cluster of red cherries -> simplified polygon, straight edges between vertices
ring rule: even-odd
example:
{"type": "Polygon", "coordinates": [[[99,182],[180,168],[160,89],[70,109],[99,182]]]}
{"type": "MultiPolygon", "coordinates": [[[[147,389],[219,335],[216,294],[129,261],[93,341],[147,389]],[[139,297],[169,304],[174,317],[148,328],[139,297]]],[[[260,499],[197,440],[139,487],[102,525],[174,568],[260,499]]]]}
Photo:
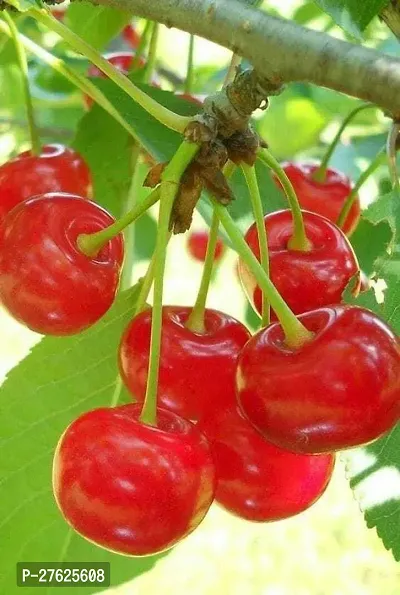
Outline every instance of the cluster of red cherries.
{"type": "MultiPolygon", "coordinates": [[[[264,218],[268,239],[271,281],[310,335],[297,346],[290,345],[273,311],[272,323],[252,336],[245,325],[223,312],[205,309],[203,333],[189,328],[190,307],[164,305],[157,403],[157,424],[149,424],[141,419],[148,378],[152,309],[147,308],[133,318],[123,333],[118,353],[119,372],[135,403],[91,410],[72,422],[60,438],[54,457],[53,484],[55,499],[65,519],[78,533],[94,543],[115,552],[132,556],[154,555],[174,546],[198,526],[215,500],[230,512],[249,521],[266,522],[288,518],[309,508],[323,494],[332,475],[336,451],[370,443],[394,427],[400,417],[400,341],[384,321],[368,310],[343,304],[342,295],[352,281],[355,295],[360,290],[360,272],[355,254],[344,232],[350,233],[358,223],[361,207],[357,198],[341,230],[335,224],[352,186],[347,178],[328,168],[323,182],[315,180],[316,165],[288,163],[283,167],[297,193],[310,246],[303,250],[292,249],[293,221],[291,210],[273,212],[264,218]]],[[[92,254],[82,251],[79,239],[107,228],[115,219],[91,199],[91,181],[88,167],[77,153],[60,145],[46,145],[38,156],[27,151],[0,167],[0,301],[11,315],[37,333],[62,336],[80,333],[98,321],[113,304],[118,288],[125,252],[121,233],[92,254]]],[[[239,274],[249,300],[259,313],[262,307],[262,293],[252,271],[239,259],[239,274]]],[[[254,223],[244,237],[255,256],[260,259],[258,231],[254,223]]],[[[204,236],[191,235],[188,249],[200,260],[204,254],[204,236]]],[[[220,258],[224,249],[220,244],[216,257],[220,258]]]]}
{"type": "MultiPolygon", "coordinates": [[[[290,211],[280,211],[265,216],[269,247],[271,280],[313,337],[296,348],[288,346],[278,321],[251,336],[244,324],[221,312],[205,309],[203,333],[192,331],[187,324],[191,307],[164,306],[158,390],[157,426],[141,422],[140,416],[146,392],[152,313],[149,307],[133,318],[121,338],[118,358],[121,377],[137,403],[90,411],[77,418],[63,433],[55,452],[53,485],[56,501],[66,521],[88,540],[115,552],[134,556],[151,555],[172,547],[200,524],[214,499],[233,514],[252,521],[266,522],[290,517],[307,509],[324,493],[333,472],[335,451],[371,442],[396,425],[400,415],[400,341],[385,323],[368,310],[341,304],[343,290],[359,274],[357,259],[345,235],[334,223],[350,188],[349,181],[330,169],[324,183],[314,181],[312,166],[291,163],[284,166],[303,207],[304,224],[312,249],[301,251],[287,248],[294,229],[290,211]]],[[[67,335],[81,332],[101,318],[115,300],[123,259],[123,239],[119,234],[92,256],[79,250],[78,236],[104,230],[114,219],[90,199],[90,176],[87,166],[75,151],[51,144],[38,156],[25,152],[0,168],[1,221],[0,226],[0,299],[5,308],[28,327],[43,334],[67,335]]],[[[239,272],[246,291],[256,310],[261,308],[261,290],[244,262],[239,261],[239,272]]],[[[245,237],[254,254],[259,257],[258,234],[253,224],[245,237]]],[[[346,222],[348,231],[357,224],[360,208],[357,201],[346,222]]]]}

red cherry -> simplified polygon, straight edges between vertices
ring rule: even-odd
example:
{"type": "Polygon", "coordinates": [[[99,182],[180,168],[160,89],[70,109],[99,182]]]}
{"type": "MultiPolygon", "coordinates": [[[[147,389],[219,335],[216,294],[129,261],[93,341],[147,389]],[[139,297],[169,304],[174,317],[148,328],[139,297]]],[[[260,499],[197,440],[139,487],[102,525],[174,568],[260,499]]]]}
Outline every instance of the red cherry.
{"type": "Polygon", "coordinates": [[[400,341],[388,326],[370,311],[353,306],[338,305],[306,313],[299,317],[305,326],[315,334],[313,340],[295,351],[284,345],[281,327],[276,323],[257,333],[242,350],[237,371],[237,393],[242,410],[255,427],[270,441],[284,448],[303,453],[319,453],[344,449],[366,444],[376,439],[394,426],[400,417],[400,341]]]}
{"type": "Polygon", "coordinates": [[[23,152],[0,167],[0,221],[16,205],[30,197],[51,192],[66,192],[79,195],[83,197],[91,197],[91,178],[89,169],[80,155],[71,149],[59,144],[43,145],[40,155],[36,156],[29,151],[23,152]]]}
{"type": "Polygon", "coordinates": [[[60,9],[61,8],[55,8],[55,7],[51,9],[51,13],[53,17],[54,17],[59,21],[63,21],[65,16],[66,9],[65,7],[60,9]]]}
{"type": "MultiPolygon", "coordinates": [[[[282,164],[283,169],[290,180],[297,195],[300,205],[303,209],[317,213],[336,223],[342,208],[346,200],[352,189],[352,185],[348,177],[342,173],[331,168],[327,168],[325,182],[318,182],[313,177],[319,166],[318,164],[304,163],[300,162],[296,163],[287,162],[282,164]]],[[[343,226],[344,233],[349,234],[353,231],[359,222],[361,210],[359,198],[357,196],[343,226]]],[[[280,186],[279,180],[274,179],[278,186],[280,186]]]]}
{"type": "Polygon", "coordinates": [[[79,234],[97,232],[115,221],[106,211],[96,204],[76,196],[63,193],[53,193],[32,198],[15,207],[4,219],[0,225],[0,300],[10,314],[33,330],[42,334],[65,335],[77,333],[95,323],[111,306],[118,288],[119,276],[123,258],[123,241],[121,235],[110,241],[96,257],[90,258],[79,251],[76,245],[76,239],[79,234]]]}
{"type": "Polygon", "coordinates": [[[125,26],[122,32],[122,36],[126,43],[135,50],[138,48],[141,39],[139,34],[134,27],[130,24],[126,25],[128,26],[125,26]]]}
{"type": "Polygon", "coordinates": [[[333,455],[311,455],[296,454],[278,447],[267,441],[253,428],[236,407],[229,407],[222,409],[216,408],[198,423],[198,427],[210,441],[217,475],[216,501],[237,516],[252,521],[262,522],[279,520],[293,516],[305,510],[317,501],[326,489],[333,471],[335,459],[333,455]]]}
{"type": "MultiPolygon", "coordinates": [[[[193,258],[204,263],[206,255],[209,236],[208,231],[194,231],[188,235],[187,242],[188,251],[193,258]]],[[[215,250],[214,257],[214,261],[220,260],[224,252],[224,245],[222,241],[218,238],[215,250]]]]}
{"type": "MultiPolygon", "coordinates": [[[[205,313],[205,334],[196,333],[184,327],[192,308],[177,306],[164,306],[163,311],[162,343],[158,390],[159,403],[164,407],[189,419],[198,419],[208,408],[221,407],[232,398],[237,360],[240,350],[250,337],[249,331],[239,322],[226,314],[208,308],[205,313]]],[[[138,401],[143,402],[145,395],[149,357],[152,310],[146,310],[134,318],[128,326],[122,338],[119,351],[119,366],[123,381],[138,401]]]]}
{"type": "Polygon", "coordinates": [[[203,102],[196,97],[189,93],[176,93],[176,96],[181,98],[200,107],[203,107],[203,102]]]}
{"type": "Polygon", "coordinates": [[[98,545],[118,553],[134,556],[155,554],[170,548],[194,530],[205,516],[213,500],[215,487],[215,472],[208,442],[192,424],[169,411],[158,409],[158,427],[141,424],[138,420],[140,407],[132,404],[110,409],[102,408],[85,413],[71,424],[62,435],[55,452],[53,468],[53,490],[58,505],[66,521],[80,534],[98,545]]]}
{"type": "MultiPolygon", "coordinates": [[[[126,75],[129,74],[135,54],[132,52],[114,52],[103,55],[110,64],[111,64],[121,72],[126,75]]],[[[107,78],[104,72],[96,66],[92,64],[88,70],[88,76],[92,77],[107,78]]],[[[145,64],[145,59],[141,56],[139,60],[139,67],[143,67],[145,64]]]]}
{"type": "MultiPolygon", "coordinates": [[[[293,234],[292,215],[290,209],[269,214],[264,219],[267,231],[270,259],[270,273],[272,281],[292,310],[297,314],[328,305],[340,302],[344,291],[352,277],[359,273],[359,268],[355,254],[348,240],[338,227],[325,218],[310,212],[302,212],[307,235],[312,244],[311,251],[300,251],[288,249],[288,242],[293,234]]],[[[261,291],[253,275],[240,258],[239,263],[239,274],[248,298],[256,309],[261,313],[262,301],[261,291]]],[[[259,242],[255,222],[246,233],[245,240],[259,260],[259,242]]],[[[359,288],[359,281],[353,291],[357,295],[359,288]]]]}

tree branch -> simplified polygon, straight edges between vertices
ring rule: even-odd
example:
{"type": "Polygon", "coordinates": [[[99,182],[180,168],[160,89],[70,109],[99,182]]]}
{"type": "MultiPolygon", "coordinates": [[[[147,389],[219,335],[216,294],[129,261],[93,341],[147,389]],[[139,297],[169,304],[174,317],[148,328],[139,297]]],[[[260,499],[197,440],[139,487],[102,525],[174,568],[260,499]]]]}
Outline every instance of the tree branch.
{"type": "Polygon", "coordinates": [[[396,37],[400,38],[400,0],[391,0],[389,4],[382,10],[380,15],[382,19],[386,24],[392,31],[396,37]]]}
{"type": "Polygon", "coordinates": [[[400,60],[369,49],[338,40],[325,34],[304,28],[290,21],[270,16],[264,12],[237,0],[94,0],[99,4],[115,6],[133,13],[138,16],[151,19],[203,37],[219,44],[248,59],[260,74],[276,84],[297,81],[308,82],[333,89],[375,104],[395,117],[400,117],[400,60]]]}

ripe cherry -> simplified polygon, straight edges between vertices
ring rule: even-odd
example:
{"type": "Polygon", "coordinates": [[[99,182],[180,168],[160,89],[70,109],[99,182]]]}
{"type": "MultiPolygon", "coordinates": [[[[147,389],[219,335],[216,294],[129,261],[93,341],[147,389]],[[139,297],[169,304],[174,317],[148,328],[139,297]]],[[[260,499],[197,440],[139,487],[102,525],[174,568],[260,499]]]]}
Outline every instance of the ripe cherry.
{"type": "Polygon", "coordinates": [[[64,20],[66,9],[65,7],[61,8],[52,7],[51,12],[52,16],[56,18],[57,20],[62,22],[64,20]]]}
{"type": "MultiPolygon", "coordinates": [[[[293,234],[292,211],[286,210],[268,214],[264,220],[267,231],[270,259],[270,273],[272,281],[292,310],[297,314],[328,305],[340,302],[344,291],[352,277],[359,274],[359,268],[355,254],[348,240],[341,230],[327,219],[311,212],[303,212],[305,228],[312,247],[308,252],[289,249],[288,242],[293,234]]],[[[258,312],[262,311],[262,293],[253,275],[242,260],[239,260],[239,273],[244,288],[249,299],[258,312]]],[[[245,240],[259,260],[259,242],[256,226],[254,223],[246,233],[245,240]]],[[[359,280],[353,292],[358,294],[359,280]]]]}
{"type": "MultiPolygon", "coordinates": [[[[112,52],[114,53],[109,53],[104,56],[110,64],[111,64],[121,72],[126,75],[129,74],[135,54],[132,52],[112,52]]],[[[104,72],[96,66],[92,64],[88,70],[88,76],[91,77],[107,78],[104,72]]],[[[139,67],[143,67],[145,64],[145,59],[141,56],[139,59],[139,67]]]]}
{"type": "Polygon", "coordinates": [[[63,193],[54,193],[31,198],[15,207],[0,223],[0,301],[12,316],[33,330],[42,334],[65,335],[77,333],[95,323],[112,305],[118,286],[123,257],[123,241],[121,235],[110,241],[96,256],[91,258],[85,255],[77,248],[76,242],[78,235],[96,232],[110,225],[115,220],[99,206],[80,197],[63,193]]]}
{"type": "Polygon", "coordinates": [[[267,441],[257,432],[235,406],[224,408],[216,408],[198,423],[198,427],[210,441],[217,478],[216,501],[237,516],[252,521],[262,522],[279,520],[293,516],[309,508],[324,492],[332,475],[335,459],[334,455],[306,455],[293,453],[278,447],[267,441]]]}
{"type": "Polygon", "coordinates": [[[71,149],[59,144],[43,145],[40,155],[36,156],[29,151],[23,152],[0,167],[0,222],[15,205],[30,197],[51,192],[66,192],[86,197],[91,197],[91,178],[89,169],[80,155],[71,149]]]}
{"type": "Polygon", "coordinates": [[[201,100],[189,93],[176,93],[176,96],[189,102],[194,104],[199,107],[203,107],[203,103],[201,100]]]}
{"type": "MultiPolygon", "coordinates": [[[[187,247],[190,254],[194,259],[204,262],[206,255],[209,236],[208,231],[194,231],[189,234],[187,240],[187,247]]],[[[214,261],[219,261],[224,253],[224,245],[221,239],[218,238],[214,255],[214,261]]]]}
{"type": "MultiPolygon", "coordinates": [[[[221,407],[232,398],[237,360],[240,350],[250,337],[249,331],[239,322],[230,316],[208,308],[205,313],[205,334],[196,333],[186,328],[185,324],[191,312],[191,308],[178,306],[164,306],[163,313],[162,339],[158,389],[158,397],[160,405],[188,419],[198,419],[208,408],[221,407]]],[[[119,351],[119,366],[123,381],[138,401],[143,402],[145,395],[149,357],[152,310],[146,310],[134,318],[128,326],[122,338],[119,351]]]]}
{"type": "MultiPolygon", "coordinates": [[[[343,206],[352,189],[352,185],[348,177],[338,171],[331,168],[327,168],[325,180],[321,183],[313,178],[319,167],[319,164],[306,163],[302,162],[296,163],[288,162],[282,164],[283,169],[291,182],[297,195],[300,205],[303,209],[317,213],[336,223],[343,206]]],[[[353,231],[359,222],[361,210],[359,198],[357,196],[343,226],[344,233],[349,234],[353,231]]],[[[275,179],[278,186],[280,186],[279,180],[275,179]]]]}
{"type": "Polygon", "coordinates": [[[209,445],[204,436],[189,422],[169,411],[158,409],[158,427],[143,424],[139,422],[140,406],[131,404],[119,407],[96,409],[82,415],[69,426],[61,437],[54,456],[53,473],[53,490],[58,505],[66,521],[85,538],[111,551],[132,556],[144,556],[158,553],[170,548],[194,530],[205,516],[213,500],[215,487],[215,473],[209,445]]]}
{"type": "Polygon", "coordinates": [[[125,41],[133,50],[137,49],[140,43],[140,39],[141,39],[139,34],[134,27],[130,24],[127,24],[122,31],[122,36],[125,41]]]}
{"type": "Polygon", "coordinates": [[[285,345],[280,325],[276,323],[257,333],[242,350],[237,371],[237,393],[242,410],[250,421],[267,439],[283,448],[303,453],[331,452],[366,444],[378,438],[393,427],[400,418],[400,342],[390,328],[372,312],[355,306],[337,305],[309,312],[299,317],[305,327],[314,333],[314,339],[294,351],[285,345]]]}

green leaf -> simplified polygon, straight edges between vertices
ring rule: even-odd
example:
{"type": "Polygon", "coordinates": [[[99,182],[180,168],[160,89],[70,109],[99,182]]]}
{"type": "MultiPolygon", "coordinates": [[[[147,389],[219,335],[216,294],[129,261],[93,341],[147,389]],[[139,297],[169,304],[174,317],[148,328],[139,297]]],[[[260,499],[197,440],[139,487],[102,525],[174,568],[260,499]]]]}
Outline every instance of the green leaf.
{"type": "Polygon", "coordinates": [[[135,260],[145,260],[150,259],[154,251],[156,238],[157,224],[154,218],[146,212],[135,224],[134,231],[134,246],[135,260]]]}
{"type": "Polygon", "coordinates": [[[297,23],[301,25],[305,25],[316,18],[321,17],[321,12],[319,8],[315,4],[313,1],[311,2],[307,2],[298,7],[293,14],[293,18],[297,23]]]}
{"type": "Polygon", "coordinates": [[[100,204],[117,218],[122,214],[125,200],[129,191],[132,174],[131,160],[133,139],[116,121],[99,107],[95,105],[89,113],[84,116],[80,122],[76,135],[72,145],[86,160],[92,173],[94,194],[94,200],[100,204]]]}
{"type": "Polygon", "coordinates": [[[262,118],[257,121],[257,129],[260,134],[267,142],[271,151],[278,159],[287,158],[314,146],[317,142],[322,131],[331,119],[325,108],[302,94],[292,89],[288,89],[280,95],[271,99],[270,107],[262,118]]]}
{"type": "MultiPolygon", "coordinates": [[[[139,140],[146,150],[159,161],[165,161],[171,159],[181,141],[181,135],[167,128],[150,115],[115,84],[109,80],[99,79],[93,79],[93,83],[98,86],[123,116],[135,130],[139,140]]],[[[176,96],[171,92],[166,91],[135,82],[135,84],[164,106],[177,113],[190,116],[195,114],[200,110],[195,105],[176,96]]],[[[129,78],[134,79],[135,74],[131,74],[129,78]]]]}
{"type": "Polygon", "coordinates": [[[328,14],[329,14],[338,25],[353,36],[359,37],[374,17],[379,14],[383,7],[389,3],[390,0],[315,0],[320,7],[328,14]]]}
{"type": "MultiPolygon", "coordinates": [[[[389,434],[368,446],[346,452],[342,456],[346,464],[350,484],[365,515],[366,523],[369,528],[375,527],[386,548],[392,552],[395,559],[400,561],[400,534],[399,530],[400,522],[400,423],[389,434]]],[[[400,282],[399,275],[384,278],[388,286],[385,292],[385,299],[383,305],[377,304],[372,290],[358,299],[354,302],[370,309],[389,322],[397,334],[400,334],[400,282]]]]}
{"type": "MultiPolygon", "coordinates": [[[[0,541],[5,544],[0,560],[0,592],[6,594],[15,593],[15,565],[17,561],[109,561],[111,565],[111,579],[113,587],[149,569],[158,558],[135,559],[110,553],[86,541],[70,529],[61,516],[54,501],[51,485],[51,469],[53,453],[60,435],[71,422],[83,412],[99,406],[107,406],[120,402],[129,402],[129,397],[117,380],[117,350],[121,335],[132,314],[138,292],[138,286],[121,294],[108,314],[93,327],[78,336],[62,338],[48,337],[42,340],[20,364],[10,372],[0,391],[1,410],[0,473],[0,541]]],[[[97,592],[97,588],[74,588],[76,595],[97,592]]],[[[27,588],[24,593],[35,595],[36,590],[27,588]]],[[[58,588],[55,593],[64,591],[58,588]]]]}
{"type": "Polygon", "coordinates": [[[375,224],[387,220],[394,231],[395,229],[395,214],[393,208],[394,203],[395,205],[396,198],[392,192],[387,194],[380,197],[375,201],[364,211],[363,215],[366,219],[375,224]]]}
{"type": "Polygon", "coordinates": [[[100,50],[104,49],[109,42],[118,35],[124,26],[130,22],[131,18],[131,14],[121,10],[107,6],[101,6],[86,2],[74,3],[70,5],[65,17],[66,25],[76,33],[83,39],[95,48],[100,50]]]}
{"type": "Polygon", "coordinates": [[[7,109],[12,109],[14,113],[23,113],[23,102],[22,81],[20,71],[17,65],[11,64],[0,68],[0,114],[7,109]]]}
{"type": "MultiPolygon", "coordinates": [[[[346,452],[342,456],[346,463],[348,476],[356,497],[364,513],[368,527],[375,527],[386,548],[391,550],[395,559],[400,561],[400,533],[398,529],[400,525],[400,423],[391,432],[371,445],[346,452]]],[[[386,285],[383,303],[377,303],[374,291],[371,290],[355,299],[347,294],[346,301],[369,309],[388,322],[396,333],[400,336],[400,276],[398,270],[394,276],[391,272],[398,256],[393,250],[390,255],[386,254],[380,261],[381,265],[379,276],[384,278],[386,285]]],[[[396,230],[395,239],[398,243],[400,235],[400,214],[397,201],[393,202],[394,196],[383,196],[366,211],[366,215],[380,225],[385,224],[389,226],[388,217],[390,216],[391,227],[396,230]]]]}
{"type": "Polygon", "coordinates": [[[375,264],[378,259],[387,256],[388,249],[393,239],[393,232],[389,224],[386,220],[375,223],[371,223],[368,219],[362,218],[351,238],[351,243],[356,253],[361,270],[369,276],[375,271],[375,264]]]}

